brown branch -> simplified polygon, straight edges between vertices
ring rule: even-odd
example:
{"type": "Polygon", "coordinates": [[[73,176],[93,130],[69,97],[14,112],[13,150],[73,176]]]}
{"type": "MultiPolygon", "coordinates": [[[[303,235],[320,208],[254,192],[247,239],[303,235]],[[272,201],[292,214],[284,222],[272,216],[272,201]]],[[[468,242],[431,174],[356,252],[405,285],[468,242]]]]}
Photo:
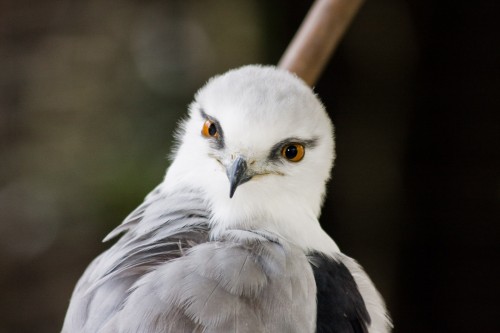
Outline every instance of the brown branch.
{"type": "Polygon", "coordinates": [[[316,0],[305,18],[296,34],[279,62],[278,66],[291,72],[295,73],[312,87],[316,82],[344,33],[363,2],[363,0],[316,0]]]}

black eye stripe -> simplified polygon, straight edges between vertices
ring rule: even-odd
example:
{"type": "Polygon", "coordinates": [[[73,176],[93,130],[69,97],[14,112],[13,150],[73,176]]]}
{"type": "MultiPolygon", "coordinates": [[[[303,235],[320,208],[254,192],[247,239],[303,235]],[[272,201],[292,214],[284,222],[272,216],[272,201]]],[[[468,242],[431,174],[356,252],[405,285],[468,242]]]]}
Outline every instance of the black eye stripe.
{"type": "Polygon", "coordinates": [[[268,160],[272,162],[278,162],[282,161],[282,150],[284,146],[295,144],[299,144],[303,145],[307,149],[313,149],[317,145],[318,139],[316,138],[309,139],[305,139],[294,137],[288,138],[280,141],[273,146],[270,151],[268,156],[268,160]]]}
{"type": "Polygon", "coordinates": [[[212,126],[213,124],[215,131],[214,134],[211,134],[211,132],[209,132],[211,136],[216,134],[215,133],[218,133],[218,139],[212,138],[209,139],[212,141],[211,146],[215,149],[222,149],[225,147],[223,130],[222,129],[219,122],[216,118],[206,114],[202,108],[199,109],[201,115],[205,120],[209,120],[212,124],[208,130],[213,132],[212,126]]]}

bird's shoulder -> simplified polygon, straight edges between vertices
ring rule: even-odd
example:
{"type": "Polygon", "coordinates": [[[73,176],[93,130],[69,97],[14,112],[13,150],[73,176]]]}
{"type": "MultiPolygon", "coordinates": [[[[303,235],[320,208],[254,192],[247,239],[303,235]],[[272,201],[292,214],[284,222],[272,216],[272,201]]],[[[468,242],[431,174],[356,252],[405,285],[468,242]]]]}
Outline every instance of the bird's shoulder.
{"type": "Polygon", "coordinates": [[[356,282],[349,268],[345,265],[343,261],[346,256],[340,255],[334,257],[313,251],[308,256],[312,267],[317,288],[317,333],[368,333],[371,321],[365,302],[356,282]]]}
{"type": "Polygon", "coordinates": [[[115,244],[92,261],[78,282],[71,299],[64,325],[63,332],[98,332],[98,328],[105,324],[125,303],[130,294],[130,288],[142,277],[163,264],[181,256],[191,247],[207,241],[209,230],[206,206],[197,193],[191,190],[182,191],[175,194],[164,193],[159,186],[149,194],[141,205],[134,210],[126,219],[104,239],[108,240],[122,234],[115,244]]]}
{"type": "Polygon", "coordinates": [[[233,332],[313,332],[315,327],[316,293],[313,271],[305,254],[300,248],[269,232],[261,230],[227,230],[211,238],[208,208],[198,195],[190,194],[167,195],[155,190],[111,235],[125,232],[118,241],[91,264],[79,282],[72,299],[63,331],[100,332],[233,332]]]}
{"type": "Polygon", "coordinates": [[[228,230],[212,240],[193,246],[182,256],[157,267],[135,283],[123,307],[108,325],[118,332],[123,332],[125,327],[131,331],[154,332],[313,332],[315,324],[314,316],[316,309],[314,277],[307,258],[302,250],[284,242],[267,232],[251,230],[228,230]]]}

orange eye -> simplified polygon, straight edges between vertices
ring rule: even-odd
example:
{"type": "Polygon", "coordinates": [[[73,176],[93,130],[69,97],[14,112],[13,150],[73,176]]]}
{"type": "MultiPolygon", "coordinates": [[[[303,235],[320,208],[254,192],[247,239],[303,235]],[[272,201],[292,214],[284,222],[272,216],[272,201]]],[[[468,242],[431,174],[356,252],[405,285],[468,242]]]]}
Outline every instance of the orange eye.
{"type": "Polygon", "coordinates": [[[305,150],[304,146],[298,143],[290,143],[292,144],[285,145],[282,149],[281,153],[283,157],[292,162],[299,162],[303,158],[305,154],[305,150]]]}
{"type": "Polygon", "coordinates": [[[210,121],[211,120],[206,120],[204,124],[201,132],[203,136],[208,137],[218,138],[219,137],[219,133],[218,132],[217,127],[214,122],[210,121]]]}

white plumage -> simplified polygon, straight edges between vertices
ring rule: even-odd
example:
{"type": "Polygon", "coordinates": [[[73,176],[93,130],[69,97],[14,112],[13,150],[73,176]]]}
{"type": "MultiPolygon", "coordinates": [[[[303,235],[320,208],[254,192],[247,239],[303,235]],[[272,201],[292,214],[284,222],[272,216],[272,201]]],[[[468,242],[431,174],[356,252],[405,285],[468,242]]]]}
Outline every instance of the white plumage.
{"type": "Polygon", "coordinates": [[[336,244],[322,229],[318,220],[335,154],[332,125],[320,101],[301,80],[289,73],[272,67],[246,66],[211,79],[196,95],[188,116],[181,124],[177,134],[178,145],[173,154],[173,160],[164,180],[145,200],[107,239],[125,232],[119,241],[90,265],[75,289],[62,332],[371,332],[389,332],[391,326],[382,299],[361,267],[340,252],[336,244]]]}

